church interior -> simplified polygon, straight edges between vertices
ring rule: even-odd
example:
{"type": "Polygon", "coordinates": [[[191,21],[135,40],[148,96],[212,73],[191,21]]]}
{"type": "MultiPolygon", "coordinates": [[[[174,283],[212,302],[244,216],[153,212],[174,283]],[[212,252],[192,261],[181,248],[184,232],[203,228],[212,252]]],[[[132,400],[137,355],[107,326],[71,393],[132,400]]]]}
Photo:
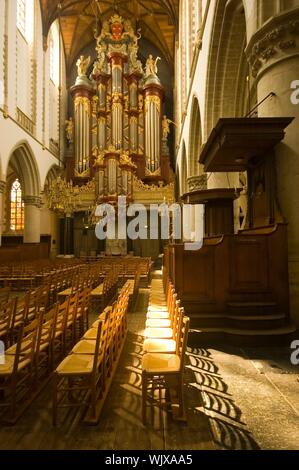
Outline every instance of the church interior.
{"type": "Polygon", "coordinates": [[[299,0],[0,0],[0,450],[299,450],[299,132],[299,0]]]}

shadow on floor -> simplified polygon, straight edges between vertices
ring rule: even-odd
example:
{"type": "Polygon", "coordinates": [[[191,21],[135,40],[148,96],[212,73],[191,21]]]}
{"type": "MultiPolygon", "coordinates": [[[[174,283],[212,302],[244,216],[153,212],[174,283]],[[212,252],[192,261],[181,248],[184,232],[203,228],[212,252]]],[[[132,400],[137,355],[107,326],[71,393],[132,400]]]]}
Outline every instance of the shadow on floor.
{"type": "Polygon", "coordinates": [[[195,380],[189,384],[189,387],[199,390],[202,396],[204,413],[209,416],[209,420],[214,442],[218,446],[223,449],[236,450],[258,450],[259,446],[253,437],[242,419],[242,413],[239,407],[235,403],[232,396],[228,391],[228,387],[221,376],[217,367],[209,350],[205,349],[188,348],[188,353],[189,364],[187,367],[193,374],[195,380]]]}

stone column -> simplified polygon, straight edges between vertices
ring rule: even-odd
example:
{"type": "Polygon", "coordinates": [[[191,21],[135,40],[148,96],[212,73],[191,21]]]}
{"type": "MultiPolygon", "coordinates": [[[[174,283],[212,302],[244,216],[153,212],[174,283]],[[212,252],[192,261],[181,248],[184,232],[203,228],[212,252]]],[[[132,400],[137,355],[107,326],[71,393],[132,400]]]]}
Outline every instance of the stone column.
{"type": "Polygon", "coordinates": [[[3,195],[5,191],[6,182],[4,181],[0,181],[0,247],[2,244],[2,235],[4,222],[3,203],[3,195]]]}
{"type": "Polygon", "coordinates": [[[74,219],[72,215],[72,214],[67,213],[64,218],[60,218],[60,254],[66,256],[74,256],[74,219]]]}
{"type": "Polygon", "coordinates": [[[257,87],[258,103],[271,93],[275,95],[266,99],[258,108],[258,117],[295,117],[294,122],[287,128],[284,141],[276,147],[276,164],[278,191],[278,197],[283,214],[286,218],[288,226],[289,263],[291,315],[299,326],[299,200],[298,196],[299,174],[299,134],[298,130],[299,116],[299,104],[297,91],[297,105],[293,95],[295,91],[292,87],[293,82],[299,79],[299,8],[270,19],[250,40],[246,52],[257,87]]]}
{"type": "Polygon", "coordinates": [[[24,196],[23,200],[24,202],[24,243],[40,243],[40,213],[41,201],[40,197],[36,196],[24,196]]]}
{"type": "Polygon", "coordinates": [[[68,256],[73,256],[74,254],[74,219],[72,214],[66,214],[65,221],[64,243],[65,251],[65,255],[68,256]]]}

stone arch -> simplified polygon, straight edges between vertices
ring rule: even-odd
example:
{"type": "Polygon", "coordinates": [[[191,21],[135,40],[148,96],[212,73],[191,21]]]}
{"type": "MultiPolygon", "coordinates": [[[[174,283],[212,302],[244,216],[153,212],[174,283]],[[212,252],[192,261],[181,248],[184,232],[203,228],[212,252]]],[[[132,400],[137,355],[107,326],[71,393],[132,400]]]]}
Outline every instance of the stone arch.
{"type": "Polygon", "coordinates": [[[4,177],[3,174],[2,167],[2,163],[1,154],[0,156],[0,181],[2,181],[4,177]]]}
{"type": "Polygon", "coordinates": [[[205,122],[204,135],[205,141],[220,117],[236,117],[244,114],[244,106],[240,106],[240,101],[244,102],[247,98],[246,95],[250,93],[247,85],[246,78],[249,73],[248,63],[245,59],[245,49],[247,41],[246,32],[246,19],[244,6],[242,0],[218,0],[216,6],[212,36],[209,54],[207,78],[205,112],[205,122]]]}
{"type": "Polygon", "coordinates": [[[198,164],[200,151],[202,144],[202,135],[201,120],[199,104],[198,100],[196,96],[193,97],[191,112],[191,116],[189,136],[188,174],[188,177],[196,176],[203,172],[199,163],[198,164]]]}
{"type": "Polygon", "coordinates": [[[7,174],[10,167],[13,171],[19,178],[23,187],[23,191],[25,196],[29,196],[40,197],[40,176],[36,160],[30,146],[27,142],[21,142],[14,147],[11,152],[8,162],[7,169],[7,174]]]}
{"type": "Polygon", "coordinates": [[[58,176],[62,174],[62,168],[55,164],[53,165],[52,165],[47,174],[44,185],[44,190],[45,190],[47,186],[53,182],[58,176]]]}
{"type": "Polygon", "coordinates": [[[188,172],[187,159],[187,155],[185,141],[183,141],[181,159],[181,166],[180,177],[181,175],[180,182],[180,195],[186,194],[187,190],[187,180],[188,172]]]}
{"type": "Polygon", "coordinates": [[[18,178],[22,187],[22,195],[24,203],[24,220],[23,243],[40,243],[40,215],[41,193],[40,175],[35,157],[31,148],[27,141],[20,141],[11,151],[7,166],[7,181],[11,182],[14,176],[18,178]]]}
{"type": "Polygon", "coordinates": [[[180,197],[180,185],[181,187],[180,180],[180,169],[178,164],[176,165],[175,178],[175,197],[176,201],[178,201],[180,197]]]}

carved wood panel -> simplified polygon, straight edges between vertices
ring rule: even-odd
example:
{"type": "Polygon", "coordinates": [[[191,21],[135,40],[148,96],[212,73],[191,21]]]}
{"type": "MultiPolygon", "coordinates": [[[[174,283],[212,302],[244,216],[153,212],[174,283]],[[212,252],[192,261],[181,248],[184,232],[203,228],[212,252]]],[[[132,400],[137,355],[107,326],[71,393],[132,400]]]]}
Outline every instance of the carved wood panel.
{"type": "Polygon", "coordinates": [[[196,252],[196,264],[194,261],[194,253],[191,251],[185,251],[183,265],[184,276],[183,277],[183,295],[185,299],[192,300],[198,300],[206,302],[210,302],[214,300],[215,296],[215,287],[214,283],[215,275],[215,258],[214,253],[210,251],[196,252]]]}
{"type": "Polygon", "coordinates": [[[230,241],[230,290],[233,291],[252,292],[267,291],[269,288],[269,257],[267,240],[263,237],[239,239],[236,237],[230,241]]]}

